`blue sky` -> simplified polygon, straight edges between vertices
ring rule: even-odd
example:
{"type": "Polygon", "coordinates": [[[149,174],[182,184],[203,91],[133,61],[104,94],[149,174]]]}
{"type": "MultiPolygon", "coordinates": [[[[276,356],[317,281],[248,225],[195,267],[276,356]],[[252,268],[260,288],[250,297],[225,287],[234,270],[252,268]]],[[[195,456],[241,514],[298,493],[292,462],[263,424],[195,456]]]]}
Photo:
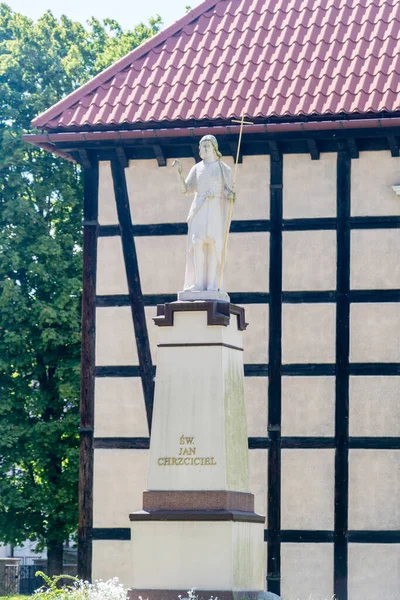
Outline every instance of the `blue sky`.
{"type": "Polygon", "coordinates": [[[123,28],[131,28],[138,23],[158,14],[163,18],[166,27],[185,14],[185,6],[189,5],[193,8],[200,4],[200,0],[71,0],[0,0],[5,2],[14,10],[34,19],[39,17],[48,10],[52,11],[54,15],[58,17],[65,13],[69,18],[84,23],[89,17],[94,16],[99,19],[110,17],[118,21],[123,28]]]}

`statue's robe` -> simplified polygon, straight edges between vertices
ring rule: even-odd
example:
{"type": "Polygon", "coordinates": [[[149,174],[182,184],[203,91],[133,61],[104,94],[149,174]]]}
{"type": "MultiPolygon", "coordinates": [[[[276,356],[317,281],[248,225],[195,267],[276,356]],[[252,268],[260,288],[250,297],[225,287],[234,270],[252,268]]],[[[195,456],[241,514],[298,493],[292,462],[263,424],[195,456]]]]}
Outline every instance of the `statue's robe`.
{"type": "Polygon", "coordinates": [[[213,162],[202,161],[192,167],[186,180],[186,195],[195,194],[188,216],[188,243],[184,289],[188,289],[195,284],[195,279],[193,255],[193,239],[198,238],[209,244],[215,244],[218,263],[218,271],[220,271],[224,241],[229,211],[229,194],[232,189],[233,174],[230,167],[218,159],[213,162]]]}

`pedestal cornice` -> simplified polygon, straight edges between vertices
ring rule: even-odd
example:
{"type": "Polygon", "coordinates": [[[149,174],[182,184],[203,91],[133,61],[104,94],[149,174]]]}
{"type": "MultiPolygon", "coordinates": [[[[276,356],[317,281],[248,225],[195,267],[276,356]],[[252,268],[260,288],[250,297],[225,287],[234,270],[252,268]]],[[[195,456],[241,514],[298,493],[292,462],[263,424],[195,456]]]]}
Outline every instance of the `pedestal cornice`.
{"type": "Polygon", "coordinates": [[[231,314],[237,316],[237,323],[239,331],[244,331],[247,326],[245,319],[245,312],[244,308],[227,302],[214,301],[210,300],[209,301],[183,302],[176,302],[165,304],[161,304],[157,306],[157,315],[153,320],[156,325],[161,327],[174,326],[174,312],[207,311],[207,325],[212,326],[229,326],[231,314]]]}
{"type": "Polygon", "coordinates": [[[221,510],[158,510],[154,511],[138,511],[129,515],[130,521],[199,521],[216,522],[227,521],[249,523],[265,523],[265,517],[252,512],[221,510]]]}

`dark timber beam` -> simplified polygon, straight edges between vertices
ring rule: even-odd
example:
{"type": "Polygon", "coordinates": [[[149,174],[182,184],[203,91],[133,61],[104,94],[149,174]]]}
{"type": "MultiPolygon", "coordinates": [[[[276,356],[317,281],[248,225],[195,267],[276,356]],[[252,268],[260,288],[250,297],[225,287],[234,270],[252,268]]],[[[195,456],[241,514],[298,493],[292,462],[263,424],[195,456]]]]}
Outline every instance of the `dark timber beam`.
{"type": "Polygon", "coordinates": [[[129,199],[124,169],[117,158],[114,158],[111,163],[118,217],[120,226],[123,252],[128,285],[128,290],[137,347],[139,363],[139,370],[142,382],[149,433],[151,430],[154,393],[154,371],[153,367],[146,321],[144,305],[139,272],[138,260],[136,250],[131,217],[129,199]]]}
{"type": "Polygon", "coordinates": [[[88,151],[84,148],[80,148],[78,151],[79,161],[81,165],[82,165],[84,169],[91,169],[92,167],[92,163],[89,157],[89,155],[88,151]]]}
{"type": "MultiPolygon", "coordinates": [[[[80,460],[78,501],[79,505],[78,548],[78,576],[84,580],[91,581],[92,555],[93,499],[93,439],[94,417],[95,363],[96,288],[98,213],[98,164],[94,162],[92,167],[84,170],[84,216],[83,239],[83,276],[82,309],[81,382],[80,417],[80,460]]],[[[87,159],[90,165],[89,156],[87,159]]]]}
{"type": "Polygon", "coordinates": [[[126,169],[129,165],[129,160],[126,152],[124,148],[120,146],[116,148],[116,153],[121,166],[126,169]]]}
{"type": "MultiPolygon", "coordinates": [[[[290,291],[282,293],[282,302],[288,304],[304,304],[335,303],[337,299],[337,292],[333,290],[329,291],[290,291]]],[[[387,303],[400,302],[400,289],[384,290],[378,289],[376,290],[353,290],[349,292],[349,300],[353,303],[387,303]]],[[[231,294],[231,300],[233,304],[268,304],[270,299],[268,292],[237,292],[231,294]]],[[[130,306],[129,296],[124,294],[97,295],[96,299],[96,303],[98,307],[107,307],[130,306]]],[[[145,294],[143,297],[144,306],[155,306],[175,301],[177,294],[145,294]]]]}
{"type": "MultiPolygon", "coordinates": [[[[282,365],[282,375],[287,376],[305,376],[309,377],[330,376],[335,376],[336,372],[336,365],[333,363],[329,364],[313,363],[303,363],[297,364],[294,363],[282,365]]],[[[349,375],[358,376],[400,376],[400,363],[350,363],[349,368],[349,375]]],[[[140,377],[139,366],[131,366],[123,365],[121,366],[97,366],[95,373],[96,377],[140,377]]],[[[246,377],[268,377],[269,367],[268,363],[244,363],[244,373],[246,377]]],[[[153,378],[155,375],[156,370],[154,367],[153,378]]]]}
{"type": "Polygon", "coordinates": [[[354,159],[358,159],[359,157],[359,152],[357,144],[355,138],[348,138],[347,141],[348,150],[350,158],[354,159]]]}
{"type": "Polygon", "coordinates": [[[122,541],[130,541],[131,537],[131,532],[130,528],[93,528],[93,539],[96,540],[109,541],[113,540],[122,541]]]}
{"type": "MultiPolygon", "coordinates": [[[[102,438],[98,437],[93,440],[94,449],[149,449],[150,445],[150,438],[138,437],[108,437],[102,438]]],[[[287,449],[331,449],[335,448],[335,438],[331,437],[303,437],[290,437],[286,436],[281,438],[281,447],[287,449]]],[[[356,449],[377,449],[381,450],[385,449],[400,450],[400,437],[349,437],[349,448],[356,449]]],[[[248,437],[248,450],[267,449],[271,446],[269,437],[248,437]]],[[[332,542],[333,540],[333,531],[332,533],[332,542]]]]}
{"type": "Polygon", "coordinates": [[[191,150],[196,163],[197,163],[201,162],[201,158],[199,152],[199,145],[197,144],[191,144],[191,150]]]}
{"type": "Polygon", "coordinates": [[[396,136],[390,135],[391,136],[387,136],[388,145],[391,152],[392,157],[399,157],[400,155],[400,149],[398,139],[396,136]]]}
{"type": "Polygon", "coordinates": [[[307,139],[307,144],[310,155],[312,160],[319,160],[320,156],[320,154],[316,141],[313,139],[307,139]]]}
{"type": "Polygon", "coordinates": [[[268,457],[268,500],[267,519],[269,533],[268,537],[267,590],[280,595],[281,551],[280,537],[281,521],[281,387],[282,365],[282,255],[282,223],[283,201],[282,189],[283,175],[283,159],[276,145],[272,143],[271,152],[270,179],[270,257],[269,280],[270,299],[269,314],[269,353],[270,361],[268,371],[268,430],[270,442],[268,457]]]}
{"type": "Polygon", "coordinates": [[[350,366],[349,361],[350,331],[350,302],[349,298],[350,286],[350,210],[351,160],[347,152],[338,153],[337,164],[337,297],[336,320],[336,387],[335,410],[335,490],[334,513],[334,594],[341,600],[348,600],[348,510],[349,488],[349,384],[350,366]]]}
{"type": "Polygon", "coordinates": [[[101,449],[136,449],[134,450],[143,449],[149,449],[150,445],[150,438],[137,437],[133,438],[128,438],[124,437],[120,438],[112,437],[108,437],[104,438],[94,438],[94,447],[101,449]]]}
{"type": "MultiPolygon", "coordinates": [[[[361,544],[400,544],[400,530],[351,530],[347,533],[349,542],[361,544]]],[[[334,532],[327,530],[281,530],[281,541],[284,543],[299,543],[303,544],[312,543],[332,543],[334,539],[334,532]]],[[[108,540],[129,541],[131,538],[131,532],[130,528],[93,528],[93,540],[108,540]]],[[[264,530],[264,541],[268,541],[270,534],[269,530],[264,530]]]]}
{"type": "Polygon", "coordinates": [[[281,153],[278,144],[275,140],[268,140],[268,145],[270,153],[272,160],[277,161],[281,160],[281,153]]]}
{"type": "MultiPolygon", "coordinates": [[[[231,150],[231,154],[233,158],[234,162],[236,162],[237,152],[238,146],[238,142],[234,141],[236,142],[230,142],[229,145],[231,150]]],[[[243,144],[242,144],[239,152],[238,163],[242,165],[243,159],[243,155],[242,150],[243,148],[243,144]]]]}
{"type": "Polygon", "coordinates": [[[157,161],[159,167],[164,167],[167,165],[167,161],[165,153],[163,149],[159,144],[154,144],[153,147],[154,154],[157,161]]]}

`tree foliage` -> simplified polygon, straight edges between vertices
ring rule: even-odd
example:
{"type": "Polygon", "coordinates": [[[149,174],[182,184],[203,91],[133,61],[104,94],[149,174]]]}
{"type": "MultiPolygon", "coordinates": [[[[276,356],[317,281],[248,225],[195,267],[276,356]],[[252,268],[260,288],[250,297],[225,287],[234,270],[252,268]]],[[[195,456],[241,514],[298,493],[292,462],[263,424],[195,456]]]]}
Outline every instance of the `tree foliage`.
{"type": "Polygon", "coordinates": [[[30,131],[30,120],[159,30],[162,21],[159,16],[126,32],[111,18],[101,22],[93,18],[86,27],[65,17],[57,20],[49,11],[36,22],[13,11],[5,4],[0,4],[0,541],[16,545],[27,539],[36,540],[49,551],[49,558],[60,555],[61,544],[76,530],[77,518],[79,369],[80,353],[82,175],[79,167],[22,142],[21,135],[30,131]]]}

